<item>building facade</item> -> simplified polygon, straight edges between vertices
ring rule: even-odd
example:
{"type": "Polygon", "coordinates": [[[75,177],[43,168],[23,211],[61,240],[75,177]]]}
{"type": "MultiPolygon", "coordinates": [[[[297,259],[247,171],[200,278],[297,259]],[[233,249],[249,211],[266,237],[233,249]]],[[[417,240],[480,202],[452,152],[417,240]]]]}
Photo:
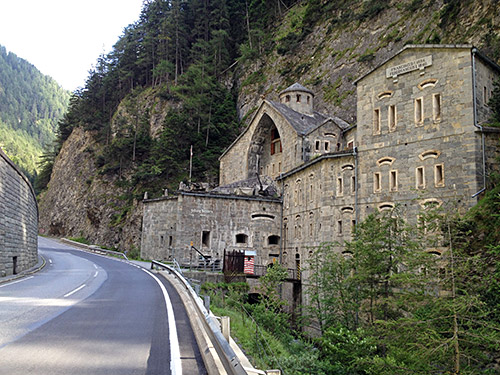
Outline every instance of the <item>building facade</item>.
{"type": "MultiPolygon", "coordinates": [[[[500,130],[484,126],[491,114],[487,104],[493,90],[493,83],[500,75],[500,67],[469,45],[409,45],[356,81],[357,93],[357,124],[349,124],[341,119],[314,111],[314,93],[299,84],[294,84],[279,94],[279,101],[263,100],[249,125],[220,158],[220,188],[186,199],[188,192],[182,192],[175,198],[145,201],[145,208],[142,250],[144,257],[162,257],[166,250],[158,241],[162,228],[168,226],[184,245],[194,241],[203,247],[204,231],[213,232],[217,239],[207,248],[215,256],[220,256],[223,249],[238,248],[238,234],[245,234],[249,240],[245,245],[256,252],[255,265],[268,265],[277,258],[287,268],[300,270],[307,262],[314,248],[324,242],[342,242],[351,238],[352,231],[357,222],[376,210],[390,210],[396,206],[401,208],[408,221],[416,221],[420,211],[430,205],[439,205],[452,201],[465,209],[474,205],[487,185],[487,177],[496,166],[500,130]],[[202,215],[180,218],[177,213],[188,208],[193,212],[207,210],[208,220],[202,215]],[[263,225],[251,215],[265,211],[270,217],[263,225]],[[266,248],[266,237],[273,236],[274,249],[266,248]]],[[[297,303],[304,302],[299,290],[290,286],[288,297],[297,303]]],[[[301,281],[307,280],[307,272],[301,274],[301,281]]]]}

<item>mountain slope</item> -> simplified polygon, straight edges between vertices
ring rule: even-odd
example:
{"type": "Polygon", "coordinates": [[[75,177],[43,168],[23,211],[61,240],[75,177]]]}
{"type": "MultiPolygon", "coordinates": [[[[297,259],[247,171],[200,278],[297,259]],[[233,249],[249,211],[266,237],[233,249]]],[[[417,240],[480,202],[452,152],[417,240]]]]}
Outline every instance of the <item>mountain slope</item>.
{"type": "Polygon", "coordinates": [[[13,53],[0,46],[0,146],[32,179],[37,174],[39,158],[43,151],[44,146],[50,145],[55,138],[58,120],[62,117],[66,110],[68,104],[70,93],[63,89],[50,77],[43,75],[31,64],[25,60],[18,57],[13,53]]]}

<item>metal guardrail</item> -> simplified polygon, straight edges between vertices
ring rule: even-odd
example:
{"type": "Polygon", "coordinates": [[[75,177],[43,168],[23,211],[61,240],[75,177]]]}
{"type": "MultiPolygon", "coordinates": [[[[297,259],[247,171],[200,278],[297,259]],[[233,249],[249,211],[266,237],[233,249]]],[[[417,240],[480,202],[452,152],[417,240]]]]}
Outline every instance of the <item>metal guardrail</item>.
{"type": "Polygon", "coordinates": [[[223,335],[219,327],[219,324],[214,316],[210,311],[206,309],[201,298],[196,293],[187,280],[174,267],[152,260],[151,263],[151,269],[158,268],[166,270],[172,274],[186,287],[200,314],[204,316],[204,321],[207,327],[207,331],[218,354],[223,363],[224,367],[229,374],[236,375],[248,375],[233,349],[223,335]]]}
{"type": "Polygon", "coordinates": [[[109,255],[121,257],[128,261],[128,259],[125,253],[110,250],[104,249],[96,245],[89,245],[74,241],[65,238],[61,238],[61,242],[90,251],[98,254],[105,255],[109,255]]]}

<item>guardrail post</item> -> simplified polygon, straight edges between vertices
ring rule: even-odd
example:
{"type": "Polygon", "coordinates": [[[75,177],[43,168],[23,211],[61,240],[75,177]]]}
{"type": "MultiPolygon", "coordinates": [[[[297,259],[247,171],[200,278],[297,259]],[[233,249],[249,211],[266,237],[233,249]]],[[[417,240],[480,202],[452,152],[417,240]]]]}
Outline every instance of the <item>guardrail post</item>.
{"type": "Polygon", "coordinates": [[[230,334],[230,317],[226,316],[222,316],[221,319],[221,327],[222,333],[225,339],[229,342],[230,334]]]}
{"type": "Polygon", "coordinates": [[[207,310],[210,310],[210,296],[208,295],[204,295],[203,297],[204,305],[207,310]]]}

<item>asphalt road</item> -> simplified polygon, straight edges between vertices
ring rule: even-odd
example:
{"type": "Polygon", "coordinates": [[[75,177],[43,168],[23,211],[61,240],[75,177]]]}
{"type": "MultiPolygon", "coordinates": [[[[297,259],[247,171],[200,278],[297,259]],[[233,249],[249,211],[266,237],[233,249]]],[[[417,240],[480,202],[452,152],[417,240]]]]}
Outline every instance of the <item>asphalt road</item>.
{"type": "Polygon", "coordinates": [[[48,261],[43,270],[32,275],[0,286],[0,374],[121,374],[206,374],[205,369],[182,303],[172,286],[162,276],[157,276],[138,266],[122,261],[80,251],[46,238],[39,238],[39,253],[48,261]]]}

